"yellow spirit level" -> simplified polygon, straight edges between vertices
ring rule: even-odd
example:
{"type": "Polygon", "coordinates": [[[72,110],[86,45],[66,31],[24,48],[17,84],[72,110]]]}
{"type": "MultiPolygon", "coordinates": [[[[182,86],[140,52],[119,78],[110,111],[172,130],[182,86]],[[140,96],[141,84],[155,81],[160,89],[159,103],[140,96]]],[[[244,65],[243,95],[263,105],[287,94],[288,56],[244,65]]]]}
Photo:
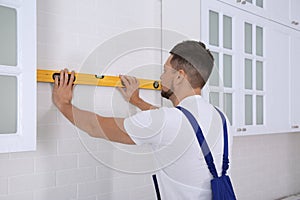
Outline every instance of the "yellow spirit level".
{"type": "MultiPolygon", "coordinates": [[[[110,87],[124,87],[121,82],[120,78],[117,76],[95,75],[96,74],[75,73],[75,79],[74,84],[77,85],[77,84],[82,85],[107,86],[110,87]]],[[[56,76],[60,77],[60,71],[54,70],[45,70],[37,69],[37,81],[40,82],[54,83],[54,80],[56,76]]],[[[144,79],[138,79],[139,81],[139,88],[144,89],[161,90],[161,86],[160,81],[144,79]]],[[[70,78],[70,73],[69,76],[70,78]]]]}

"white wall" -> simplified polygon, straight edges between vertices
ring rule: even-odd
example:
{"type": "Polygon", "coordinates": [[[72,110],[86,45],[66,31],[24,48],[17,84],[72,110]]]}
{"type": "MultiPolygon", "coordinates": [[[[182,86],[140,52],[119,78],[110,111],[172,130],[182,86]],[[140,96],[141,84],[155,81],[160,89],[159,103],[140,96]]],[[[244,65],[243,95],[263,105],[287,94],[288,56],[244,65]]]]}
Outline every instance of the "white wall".
{"type": "MultiPolygon", "coordinates": [[[[0,154],[0,200],[68,200],[72,199],[83,200],[136,199],[151,200],[155,197],[150,175],[153,164],[147,147],[129,147],[89,138],[71,125],[57,110],[53,105],[51,99],[51,93],[52,89],[50,84],[38,83],[38,136],[37,151],[20,153],[0,154]],[[133,174],[134,170],[140,173],[133,174]]],[[[161,1],[157,0],[146,1],[132,0],[125,1],[93,0],[38,0],[38,68],[45,69],[57,69],[67,67],[82,72],[111,74],[116,75],[120,73],[136,75],[148,78],[158,79],[160,74],[161,53],[149,48],[145,49],[143,41],[148,42],[146,46],[155,47],[161,45],[160,37],[154,29],[144,29],[151,27],[161,27],[160,15],[161,1]],[[138,39],[138,35],[145,36],[138,39]],[[128,43],[123,43],[127,38],[128,43]]],[[[300,142],[300,134],[282,134],[277,135],[242,137],[235,137],[231,172],[238,199],[273,199],[300,191],[300,176],[299,172],[300,162],[299,150],[300,142]]],[[[166,32],[163,39],[165,48],[170,48],[170,44],[179,41],[185,36],[195,39],[200,32],[200,25],[199,2],[195,1],[191,4],[184,2],[174,4],[172,0],[165,0],[163,4],[163,11],[166,17],[163,22],[165,28],[170,29],[172,33],[166,32]],[[173,20],[180,12],[181,17],[178,25],[173,20]],[[172,34],[175,30],[180,34],[172,34]]],[[[124,102],[116,90],[109,88],[100,88],[77,86],[75,93],[75,104],[94,111],[106,116],[128,116],[137,110],[124,102]]],[[[142,91],[141,95],[153,103],[160,104],[159,93],[151,91],[142,91]]]]}
{"type": "MultiPolygon", "coordinates": [[[[52,85],[39,82],[37,90],[38,96],[37,102],[38,116],[38,136],[37,151],[20,153],[0,154],[0,200],[20,199],[25,200],[65,200],[76,199],[80,200],[121,199],[141,199],[150,200],[154,198],[154,194],[151,179],[151,156],[147,156],[148,149],[144,147],[128,147],[90,138],[83,133],[79,133],[58,111],[52,103],[51,98],[52,85]],[[147,157],[150,162],[143,162],[147,157]],[[138,156],[140,161],[135,161],[138,156]]],[[[159,79],[161,68],[161,52],[154,48],[161,48],[160,30],[155,28],[160,28],[160,10],[161,4],[160,0],[145,1],[132,0],[126,1],[75,0],[38,0],[38,69],[59,69],[67,67],[79,72],[116,75],[123,74],[131,74],[142,78],[159,79]]],[[[106,116],[115,116],[124,117],[137,111],[132,107],[123,100],[118,91],[112,88],[101,88],[82,86],[76,86],[74,96],[74,103],[79,106],[96,112],[106,116]]],[[[141,95],[151,102],[160,105],[160,93],[152,91],[141,91],[141,95]]]]}

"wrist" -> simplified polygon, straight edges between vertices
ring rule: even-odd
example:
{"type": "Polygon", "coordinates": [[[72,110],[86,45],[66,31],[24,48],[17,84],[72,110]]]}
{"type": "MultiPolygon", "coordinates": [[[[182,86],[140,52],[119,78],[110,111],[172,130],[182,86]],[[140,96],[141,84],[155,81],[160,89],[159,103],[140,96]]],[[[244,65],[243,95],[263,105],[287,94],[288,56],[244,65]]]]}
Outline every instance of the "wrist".
{"type": "Polygon", "coordinates": [[[58,110],[62,112],[70,107],[72,107],[72,104],[69,102],[59,102],[61,103],[56,103],[56,108],[57,106],[58,110]]]}
{"type": "Polygon", "coordinates": [[[128,101],[132,104],[136,106],[143,102],[143,101],[140,97],[136,97],[134,98],[130,98],[130,101],[128,101]]]}

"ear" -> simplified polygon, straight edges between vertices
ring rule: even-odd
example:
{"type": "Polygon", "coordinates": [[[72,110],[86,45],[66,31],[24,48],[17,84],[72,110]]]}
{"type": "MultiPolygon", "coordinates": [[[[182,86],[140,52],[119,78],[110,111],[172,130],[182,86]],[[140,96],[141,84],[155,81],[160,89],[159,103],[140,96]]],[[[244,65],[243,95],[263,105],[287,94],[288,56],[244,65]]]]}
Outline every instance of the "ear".
{"type": "Polygon", "coordinates": [[[185,70],[180,69],[182,70],[178,70],[177,73],[177,77],[175,79],[174,83],[177,84],[182,84],[185,79],[187,80],[187,74],[183,71],[185,70]]]}

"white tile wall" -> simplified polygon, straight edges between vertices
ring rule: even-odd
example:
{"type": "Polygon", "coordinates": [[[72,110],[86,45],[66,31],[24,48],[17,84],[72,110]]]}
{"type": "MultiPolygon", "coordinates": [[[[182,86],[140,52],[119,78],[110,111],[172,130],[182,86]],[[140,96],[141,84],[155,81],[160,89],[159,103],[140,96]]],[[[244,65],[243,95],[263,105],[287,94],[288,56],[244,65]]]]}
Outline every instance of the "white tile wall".
{"type": "Polygon", "coordinates": [[[59,170],[69,169],[73,169],[78,167],[78,156],[76,155],[66,155],[62,156],[59,155],[55,156],[50,156],[38,158],[35,159],[35,172],[47,172],[59,170]]]}
{"type": "Polygon", "coordinates": [[[0,196],[0,200],[25,200],[23,199],[30,200],[34,200],[34,196],[33,192],[24,192],[26,193],[12,194],[8,195],[0,196]]]}
{"type": "Polygon", "coordinates": [[[8,178],[0,178],[0,195],[4,195],[8,194],[8,178]]]}
{"type": "Polygon", "coordinates": [[[35,191],[34,195],[34,199],[45,200],[55,200],[53,199],[65,200],[76,199],[77,197],[77,185],[75,184],[71,184],[67,186],[62,186],[50,187],[46,189],[38,190],[35,191]]]}
{"type": "Polygon", "coordinates": [[[300,156],[299,151],[300,137],[300,133],[290,133],[288,134],[279,134],[252,136],[238,137],[234,138],[231,170],[232,178],[239,199],[276,199],[293,194],[300,193],[300,156]]]}
{"type": "Polygon", "coordinates": [[[24,159],[4,159],[0,160],[0,177],[7,177],[20,175],[29,174],[34,172],[34,159],[32,158],[28,158],[24,159]]]}
{"type": "MultiPolygon", "coordinates": [[[[110,166],[131,170],[143,171],[153,164],[147,156],[140,157],[137,161],[135,156],[125,154],[120,149],[128,151],[147,152],[147,148],[128,147],[120,145],[114,145],[103,140],[90,139],[71,125],[57,110],[52,103],[51,98],[52,85],[39,83],[37,88],[38,96],[38,136],[37,151],[5,154],[0,154],[0,200],[134,200],[154,200],[155,196],[150,175],[146,173],[134,174],[115,170],[110,166]]],[[[106,71],[113,74],[120,73],[129,73],[151,78],[159,78],[160,69],[156,67],[152,68],[148,66],[160,63],[160,56],[147,51],[138,51],[130,53],[113,60],[105,60],[105,52],[100,52],[103,57],[98,61],[98,55],[90,58],[85,62],[91,51],[108,39],[130,30],[140,28],[160,26],[160,12],[161,0],[142,1],[138,0],[123,1],[119,0],[38,0],[38,68],[47,69],[57,69],[67,67],[77,70],[82,70],[82,64],[97,67],[92,64],[106,63],[110,61],[111,67],[106,71]]],[[[294,193],[299,193],[300,183],[300,155],[299,151],[300,141],[300,134],[281,134],[264,136],[240,137],[234,139],[234,146],[231,172],[238,199],[274,199],[294,193]]],[[[78,86],[75,91],[75,103],[91,109],[107,116],[115,115],[124,116],[137,111],[122,100],[119,94],[110,88],[91,88],[78,86]]],[[[174,4],[172,0],[164,1],[164,12],[169,14],[164,22],[166,27],[176,31],[182,32],[194,38],[199,37],[199,19],[194,19],[198,11],[199,2],[174,4]],[[185,10],[191,10],[187,15],[182,15],[180,25],[172,22],[173,16],[178,14],[176,5],[185,10]],[[186,22],[182,16],[186,16],[186,22]]],[[[149,101],[160,104],[159,95],[142,90],[141,95],[149,101]]],[[[93,71],[94,69],[84,69],[93,71]]]]}
{"type": "Polygon", "coordinates": [[[94,167],[89,167],[87,168],[79,168],[73,169],[61,170],[56,172],[56,184],[59,185],[69,185],[74,184],[87,182],[96,180],[96,168],[94,167]]]}
{"type": "Polygon", "coordinates": [[[8,192],[13,194],[17,193],[21,193],[23,192],[36,190],[55,186],[55,172],[49,172],[45,173],[38,173],[25,175],[13,177],[9,178],[9,185],[8,183],[9,188],[8,192]]]}

